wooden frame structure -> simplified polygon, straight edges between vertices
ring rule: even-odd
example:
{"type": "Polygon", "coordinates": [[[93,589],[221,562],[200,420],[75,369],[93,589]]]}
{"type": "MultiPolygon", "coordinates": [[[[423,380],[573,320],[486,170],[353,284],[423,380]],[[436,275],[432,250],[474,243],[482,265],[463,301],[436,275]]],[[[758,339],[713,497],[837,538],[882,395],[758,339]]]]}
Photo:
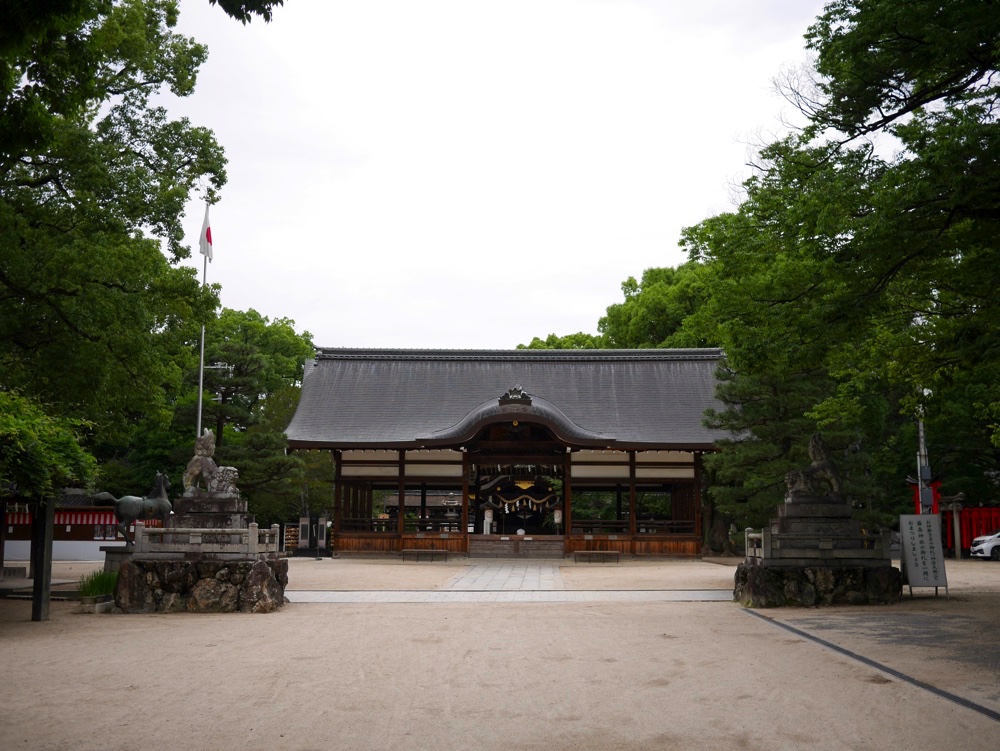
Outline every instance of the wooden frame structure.
{"type": "Polygon", "coordinates": [[[718,350],[559,351],[323,350],[307,369],[300,405],[287,432],[292,450],[330,450],[336,468],[330,542],[336,552],[399,553],[404,550],[434,549],[475,556],[561,556],[584,551],[612,551],[622,555],[698,556],[702,547],[702,453],[712,450],[716,434],[702,426],[702,415],[714,402],[714,373],[722,353],[718,350]],[[428,510],[427,495],[453,494],[456,504],[445,512],[428,510]]]}

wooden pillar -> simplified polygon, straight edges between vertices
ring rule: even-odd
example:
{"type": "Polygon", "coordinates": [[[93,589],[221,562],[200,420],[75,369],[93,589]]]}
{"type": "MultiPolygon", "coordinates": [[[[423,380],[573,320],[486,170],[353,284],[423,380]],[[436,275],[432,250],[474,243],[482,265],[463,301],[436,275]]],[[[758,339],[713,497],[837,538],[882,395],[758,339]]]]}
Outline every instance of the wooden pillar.
{"type": "Polygon", "coordinates": [[[633,556],[635,553],[635,537],[637,533],[637,504],[636,481],[636,451],[629,451],[629,519],[630,551],[633,556]]]}
{"type": "Polygon", "coordinates": [[[616,521],[620,521],[622,514],[622,488],[621,484],[616,484],[616,521]]]}
{"type": "Polygon", "coordinates": [[[55,499],[47,498],[36,503],[34,507],[31,548],[30,555],[33,573],[32,612],[31,621],[49,621],[49,612],[51,589],[51,570],[55,499]]]}
{"type": "Polygon", "coordinates": [[[365,484],[364,491],[364,502],[366,518],[370,519],[374,519],[373,496],[373,492],[372,483],[370,482],[365,484]]]}
{"type": "Polygon", "coordinates": [[[468,534],[469,498],[469,481],[468,479],[469,459],[467,451],[462,451],[462,502],[461,523],[460,532],[467,537],[468,534]]]}
{"type": "Polygon", "coordinates": [[[695,452],[693,456],[694,470],[693,505],[695,521],[695,533],[698,538],[702,540],[703,495],[702,452],[695,452]]]}
{"type": "Polygon", "coordinates": [[[426,483],[421,483],[420,490],[420,515],[421,523],[423,524],[427,517],[427,487],[426,483]]]}
{"type": "Polygon", "coordinates": [[[564,552],[568,552],[569,542],[569,537],[572,531],[572,502],[571,453],[567,452],[564,458],[564,476],[563,480],[564,500],[564,515],[565,533],[564,552]]]}
{"type": "Polygon", "coordinates": [[[398,509],[397,530],[401,535],[405,529],[405,450],[399,450],[398,455],[398,509]]]}
{"type": "Polygon", "coordinates": [[[343,514],[342,503],[343,505],[343,489],[342,468],[341,464],[342,458],[342,452],[338,451],[332,451],[332,457],[334,464],[334,525],[333,530],[335,535],[341,531],[341,522],[343,514]]]}

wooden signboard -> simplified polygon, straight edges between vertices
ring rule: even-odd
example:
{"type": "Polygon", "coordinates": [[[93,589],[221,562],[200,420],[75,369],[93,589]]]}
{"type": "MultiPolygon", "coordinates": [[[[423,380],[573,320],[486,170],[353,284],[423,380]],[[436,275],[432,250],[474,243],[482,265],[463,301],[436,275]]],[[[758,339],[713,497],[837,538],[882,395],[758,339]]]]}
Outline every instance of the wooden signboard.
{"type": "Polygon", "coordinates": [[[923,514],[921,515],[900,515],[900,522],[903,574],[912,594],[913,587],[934,587],[936,595],[938,587],[944,587],[947,595],[948,591],[942,544],[940,515],[934,514],[923,514]]]}

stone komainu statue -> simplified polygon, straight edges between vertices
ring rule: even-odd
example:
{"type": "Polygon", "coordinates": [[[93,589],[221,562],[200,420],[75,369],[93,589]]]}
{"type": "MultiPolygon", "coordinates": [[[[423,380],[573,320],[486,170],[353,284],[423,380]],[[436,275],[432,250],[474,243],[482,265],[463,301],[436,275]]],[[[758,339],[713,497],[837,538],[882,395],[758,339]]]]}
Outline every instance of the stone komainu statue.
{"type": "Polygon", "coordinates": [[[787,487],[785,502],[803,501],[811,499],[841,500],[841,483],[838,471],[826,451],[825,446],[819,434],[815,434],[810,438],[808,451],[812,462],[809,467],[787,473],[785,479],[787,487]]]}
{"type": "Polygon", "coordinates": [[[183,476],[183,485],[186,492],[199,487],[199,479],[203,483],[205,490],[211,490],[212,479],[219,468],[212,458],[215,450],[215,437],[213,432],[206,428],[201,436],[196,440],[195,455],[189,462],[183,476]]]}
{"type": "Polygon", "coordinates": [[[239,476],[238,471],[235,467],[224,466],[218,467],[210,480],[208,490],[215,493],[225,493],[234,494],[238,492],[237,488],[235,483],[239,476]]]}

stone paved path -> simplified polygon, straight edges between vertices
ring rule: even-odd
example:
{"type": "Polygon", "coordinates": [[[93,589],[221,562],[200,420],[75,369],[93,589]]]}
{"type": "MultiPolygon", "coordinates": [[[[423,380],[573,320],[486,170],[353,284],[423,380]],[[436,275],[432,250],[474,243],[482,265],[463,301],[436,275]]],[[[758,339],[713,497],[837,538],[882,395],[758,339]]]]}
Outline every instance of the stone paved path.
{"type": "Polygon", "coordinates": [[[565,589],[558,565],[550,564],[504,562],[500,563],[484,563],[480,562],[469,566],[450,580],[447,586],[449,590],[491,591],[500,590],[561,590],[565,589]]]}
{"type": "Polygon", "coordinates": [[[464,603],[487,602],[651,602],[732,601],[732,595],[730,590],[567,590],[557,564],[543,563],[504,562],[479,562],[467,566],[449,579],[444,590],[379,590],[355,591],[287,590],[286,595],[291,602],[302,603],[464,603]]]}
{"type": "Polygon", "coordinates": [[[488,602],[539,602],[558,603],[603,602],[704,602],[709,601],[732,602],[732,593],[727,590],[563,590],[549,591],[511,590],[473,591],[466,590],[354,591],[326,591],[286,590],[286,597],[292,603],[465,603],[488,602]]]}

